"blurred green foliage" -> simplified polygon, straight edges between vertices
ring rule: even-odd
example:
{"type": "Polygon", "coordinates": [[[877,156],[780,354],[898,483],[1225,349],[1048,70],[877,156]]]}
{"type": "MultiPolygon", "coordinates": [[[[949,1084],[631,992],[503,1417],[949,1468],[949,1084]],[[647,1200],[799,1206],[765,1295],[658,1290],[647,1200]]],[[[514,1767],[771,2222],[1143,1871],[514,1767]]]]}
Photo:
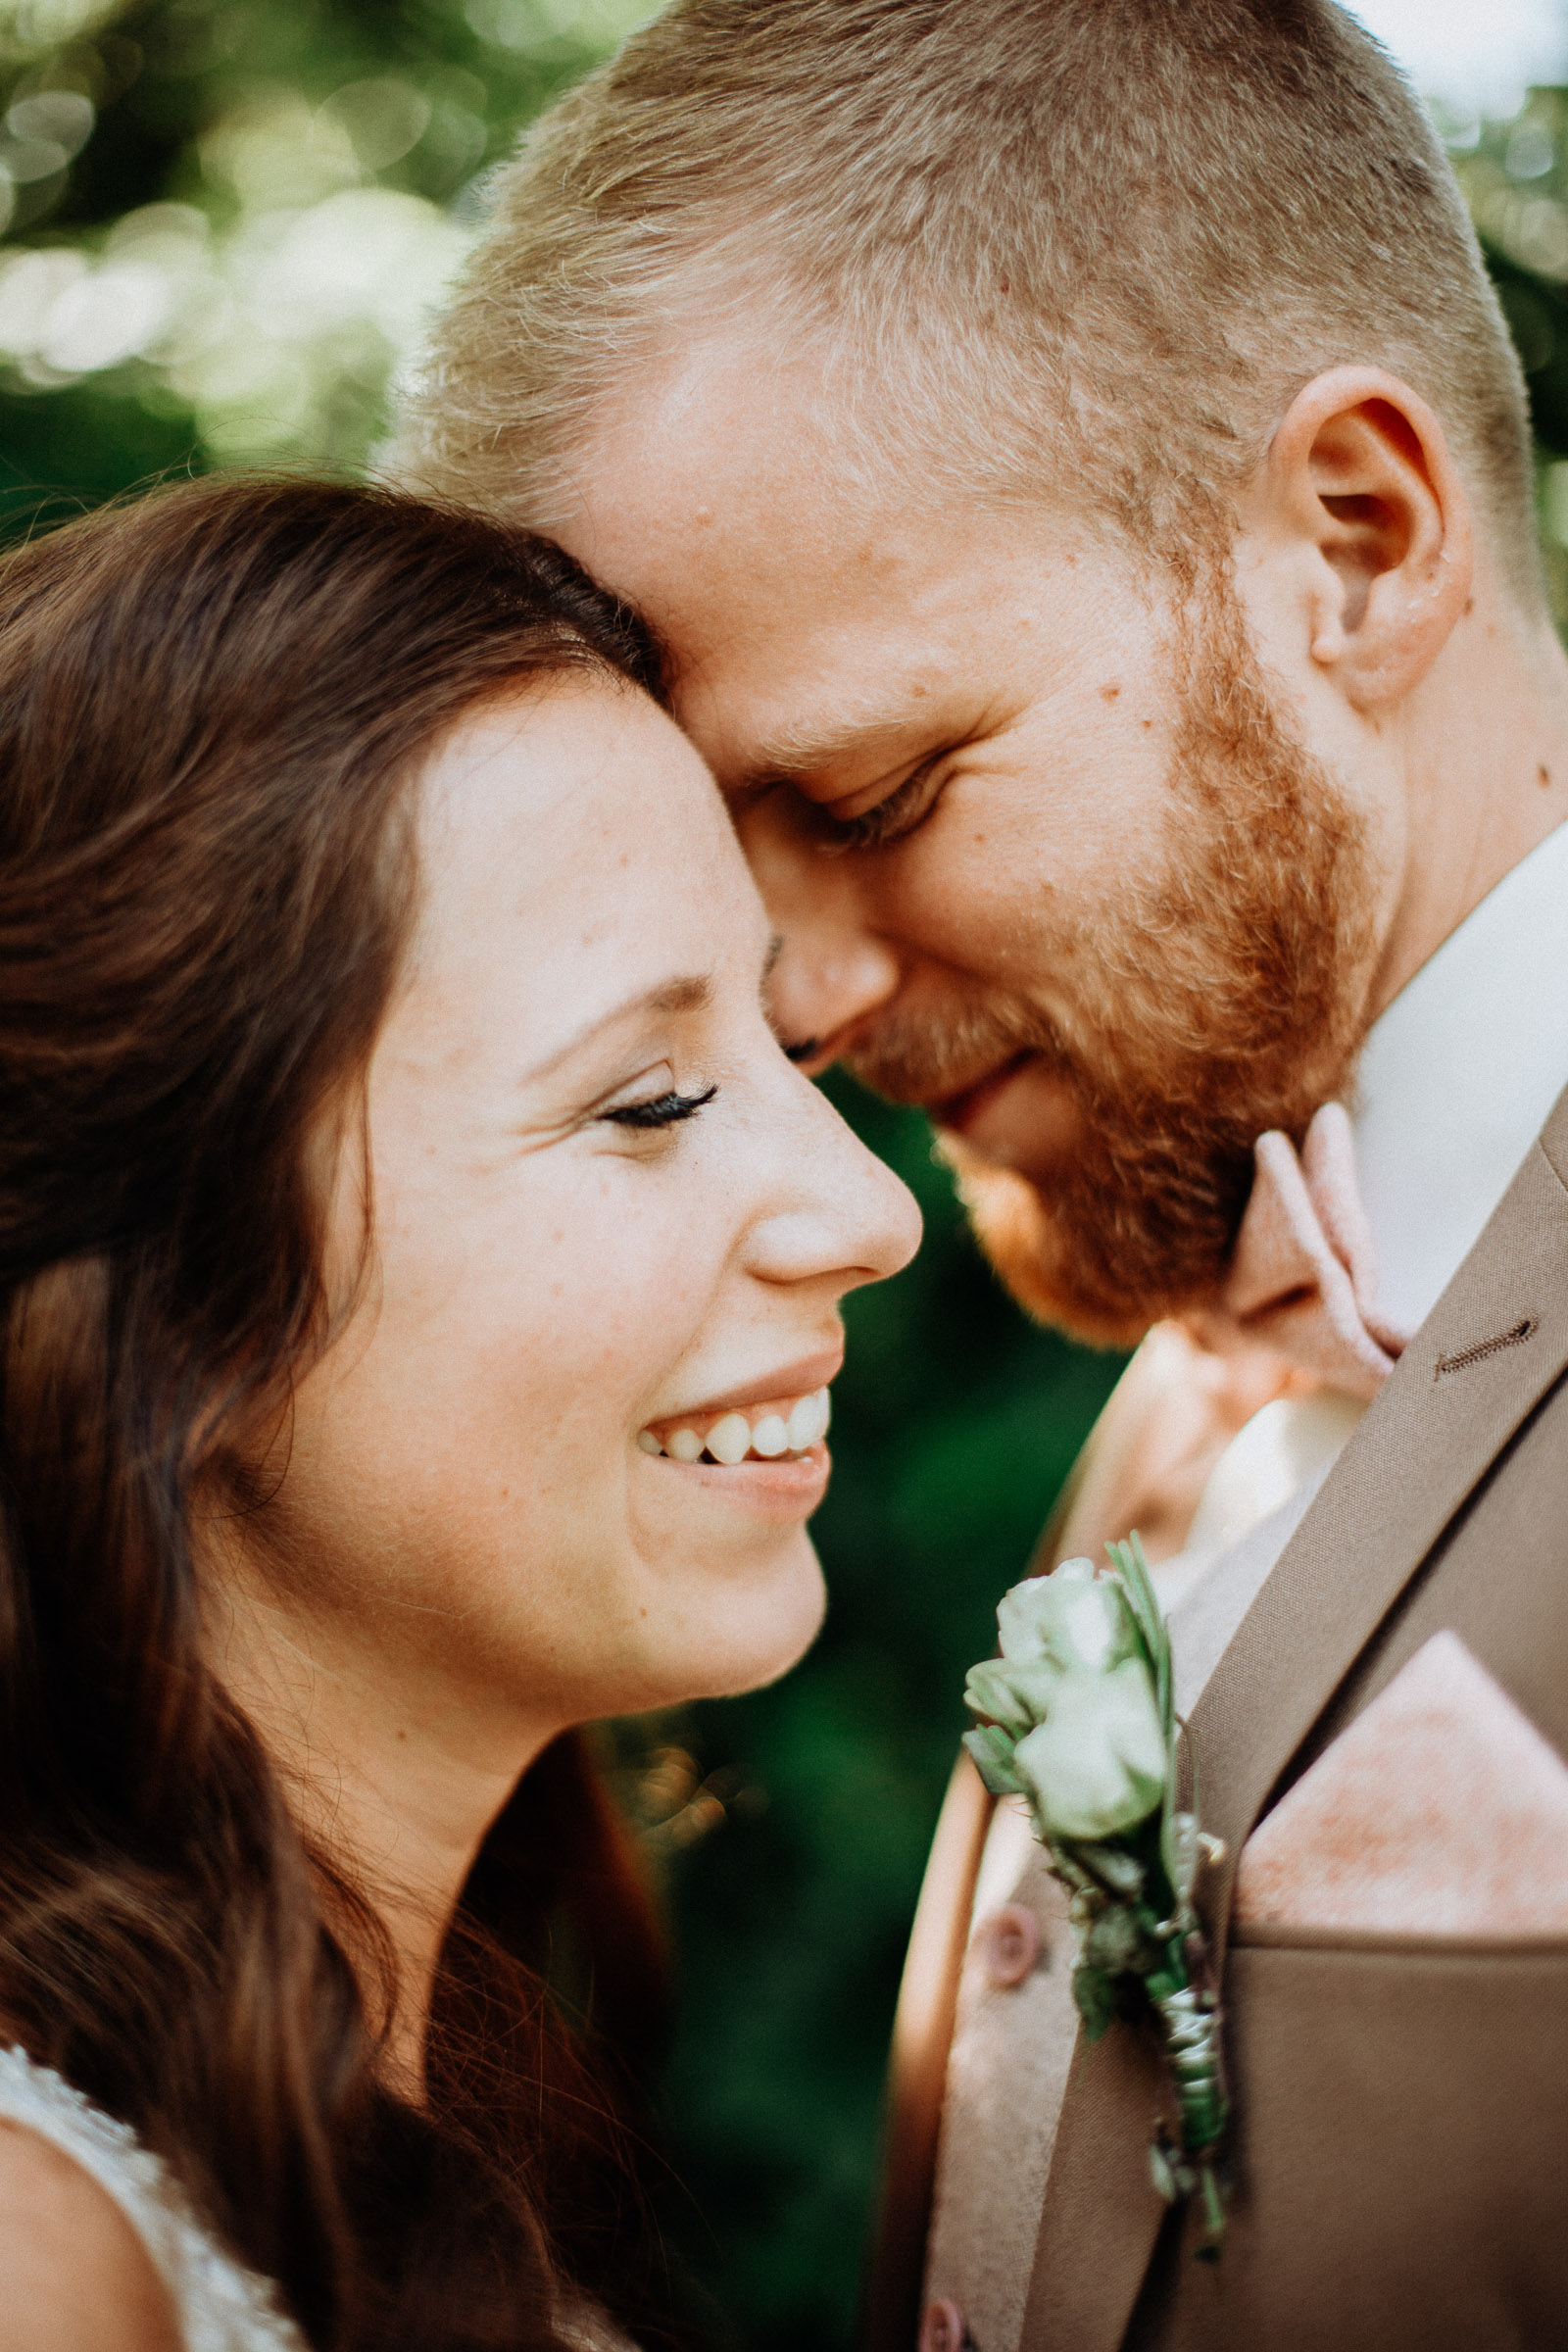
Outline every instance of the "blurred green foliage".
{"type": "Polygon", "coordinates": [[[1445,122],[1448,148],[1480,237],[1527,376],[1538,449],[1543,547],[1558,628],[1568,629],[1568,88],[1533,89],[1519,115],[1507,122],[1445,122]]]}
{"type": "Polygon", "coordinates": [[[0,448],[13,508],[39,486],[96,493],[171,464],[279,460],[352,466],[378,430],[388,379],[473,230],[475,178],[513,144],[518,127],[607,50],[644,9],[610,0],[0,0],[0,448]]]}
{"type": "MultiPolygon", "coordinates": [[[[827,1629],[808,1664],[773,1690],[624,1733],[627,1798],[665,1873],[683,1963],[680,2023],[663,2091],[674,2178],[667,2228],[713,2335],[769,2351],[848,2343],[863,2236],[888,2028],[921,1866],[958,1731],[962,1669],[991,1642],[995,1597],[1016,1574],[1119,1364],[1031,1328],[1004,1298],[973,1250],[923,1123],[834,1083],[849,1115],[917,1190],[928,1220],[923,1255],[899,1281],[850,1301],[850,1362],[836,1392],[836,1480],[816,1529],[833,1594],[827,1629]]],[[[638,0],[0,0],[0,508],[19,528],[181,468],[252,461],[354,467],[380,431],[387,386],[481,214],[483,174],[531,117],[647,12],[638,0]]],[[[1541,445],[1544,533],[1560,617],[1568,618],[1568,92],[1543,90],[1513,123],[1446,126],[1528,371],[1541,445]]]]}

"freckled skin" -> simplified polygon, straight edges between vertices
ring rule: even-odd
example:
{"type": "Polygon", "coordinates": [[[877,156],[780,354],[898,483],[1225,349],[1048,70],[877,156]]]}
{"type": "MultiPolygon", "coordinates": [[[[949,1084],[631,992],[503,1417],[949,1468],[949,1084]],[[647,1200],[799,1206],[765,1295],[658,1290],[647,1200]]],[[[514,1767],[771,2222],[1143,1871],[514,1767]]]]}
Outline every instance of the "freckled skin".
{"type": "MultiPolygon", "coordinates": [[[[207,1573],[231,1603],[221,1670],[264,1729],[309,1814],[324,1774],[327,1832],[366,1871],[415,1893],[388,1908],[413,1990],[399,2045],[409,2066],[440,1926],[484,1829],[534,1752],[566,1725],[766,1682],[794,1662],[818,1627],[824,1594],[804,1516],[773,1465],[689,1472],[638,1449],[641,1428],[800,1366],[802,1392],[831,1376],[841,1348],[839,1299],[911,1256],[919,1223],[910,1196],[781,1053],[760,1002],[769,929],[710,776],[674,725],[645,698],[619,686],[558,683],[480,712],[437,753],[419,789],[422,906],[407,972],[374,1049],[366,1084],[373,1234],[368,1280],[346,1330],[300,1385],[270,1501],[216,1530],[207,1573]],[[617,1123],[611,1113],[715,1089],[697,1114],[658,1128],[617,1123]]],[[[362,1159],[346,1140],[333,1210],[329,1274],[347,1281],[363,1235],[362,1159]]]]}
{"type": "Polygon", "coordinates": [[[481,1612],[490,1673],[554,1686],[561,1719],[651,1702],[675,1686],[721,1688],[779,1670],[812,1629],[821,1601],[805,1529],[750,1525],[684,1490],[635,1449],[635,1433],[657,1413],[834,1343],[838,1297],[908,1247],[908,1213],[891,1184],[772,1044],[758,999],[766,929],[709,779],[665,719],[631,695],[553,693],[545,704],[477,723],[438,760],[427,785],[428,912],[410,989],[393,1012],[370,1066],[369,1097],[377,1224],[378,1312],[365,1348],[346,1345],[302,1391],[282,1511],[309,1517],[315,1558],[411,1596],[422,1613],[420,1649],[451,1643],[462,1667],[481,1612]],[[670,971],[713,972],[715,1007],[644,1017],[541,1078],[539,1061],[585,1014],[670,971]],[[718,1099],[689,1123],[646,1137],[584,1116],[609,1088],[646,1095],[717,1083],[718,1099]],[[627,1634],[653,1589],[662,1656],[627,1634]],[[485,1482],[487,1463],[533,1473],[485,1482]],[[443,1141],[432,1169],[423,1143],[431,1127],[443,1141]],[[643,822],[655,793],[664,821],[643,822]]]}

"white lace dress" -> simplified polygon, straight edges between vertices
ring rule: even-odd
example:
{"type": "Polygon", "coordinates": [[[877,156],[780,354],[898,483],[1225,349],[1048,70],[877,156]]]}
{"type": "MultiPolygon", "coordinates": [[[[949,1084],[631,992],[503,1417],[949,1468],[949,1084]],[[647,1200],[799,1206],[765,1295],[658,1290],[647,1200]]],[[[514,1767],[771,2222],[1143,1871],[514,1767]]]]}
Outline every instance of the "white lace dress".
{"type": "MultiPolygon", "coordinates": [[[[165,2285],[181,2334],[183,2352],[309,2352],[304,2336],[278,2309],[273,2285],[224,2253],[194,2215],[182,2189],[159,2158],[143,2146],[131,2127],[107,2116],[53,2071],[35,2064],[21,2047],[0,2048],[0,2121],[30,2129],[74,2162],[112,2198],[141,2242],[165,2285]]],[[[557,2329],[577,2352],[637,2352],[598,2304],[574,2297],[557,2312],[557,2329]]]]}
{"type": "Polygon", "coordinates": [[[182,2191],[160,2159],[142,2145],[129,2126],[104,2115],[56,2073],[35,2064],[19,2048],[0,2049],[0,2121],[28,2128],[75,2162],[113,2200],[139,2238],[163,2281],[180,2328],[184,2352],[306,2352],[305,2339],[277,2308],[272,2285],[226,2255],[195,2218],[182,2191]]]}

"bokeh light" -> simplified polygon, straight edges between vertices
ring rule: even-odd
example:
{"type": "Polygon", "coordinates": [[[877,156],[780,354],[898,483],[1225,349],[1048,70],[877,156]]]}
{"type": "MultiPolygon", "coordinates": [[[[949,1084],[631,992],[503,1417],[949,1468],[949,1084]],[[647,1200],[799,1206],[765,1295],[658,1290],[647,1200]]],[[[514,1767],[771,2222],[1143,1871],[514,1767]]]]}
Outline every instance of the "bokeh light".
{"type": "Polygon", "coordinates": [[[640,0],[475,0],[444,10],[389,10],[359,43],[324,45],[309,0],[276,0],[266,12],[190,0],[151,7],[113,0],[0,0],[0,388],[42,395],[90,378],[161,415],[188,416],[193,444],[208,461],[356,465],[375,437],[389,384],[472,239],[482,213],[482,177],[539,105],[612,48],[650,8],[640,0]],[[98,125],[110,136],[164,139],[168,199],[77,223],[77,164],[92,165],[98,125]]]}

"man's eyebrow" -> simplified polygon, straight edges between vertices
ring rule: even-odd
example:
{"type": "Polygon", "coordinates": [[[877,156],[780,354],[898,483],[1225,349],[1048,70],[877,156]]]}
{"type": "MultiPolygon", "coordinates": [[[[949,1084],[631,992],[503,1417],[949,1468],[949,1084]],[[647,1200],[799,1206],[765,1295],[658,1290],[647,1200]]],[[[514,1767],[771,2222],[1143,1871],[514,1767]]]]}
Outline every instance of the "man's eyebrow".
{"type": "Polygon", "coordinates": [[[603,1032],[645,1013],[674,1015],[703,1010],[710,1004],[713,994],[711,977],[706,974],[679,975],[639,992],[587,1022],[544,1060],[531,1066],[526,1074],[531,1079],[549,1075],[603,1032]]]}
{"type": "Polygon", "coordinates": [[[817,731],[792,727],[758,740],[743,767],[725,777],[725,791],[729,797],[751,797],[779,785],[792,783],[824,769],[836,759],[908,723],[910,712],[901,706],[869,702],[817,731]]]}

